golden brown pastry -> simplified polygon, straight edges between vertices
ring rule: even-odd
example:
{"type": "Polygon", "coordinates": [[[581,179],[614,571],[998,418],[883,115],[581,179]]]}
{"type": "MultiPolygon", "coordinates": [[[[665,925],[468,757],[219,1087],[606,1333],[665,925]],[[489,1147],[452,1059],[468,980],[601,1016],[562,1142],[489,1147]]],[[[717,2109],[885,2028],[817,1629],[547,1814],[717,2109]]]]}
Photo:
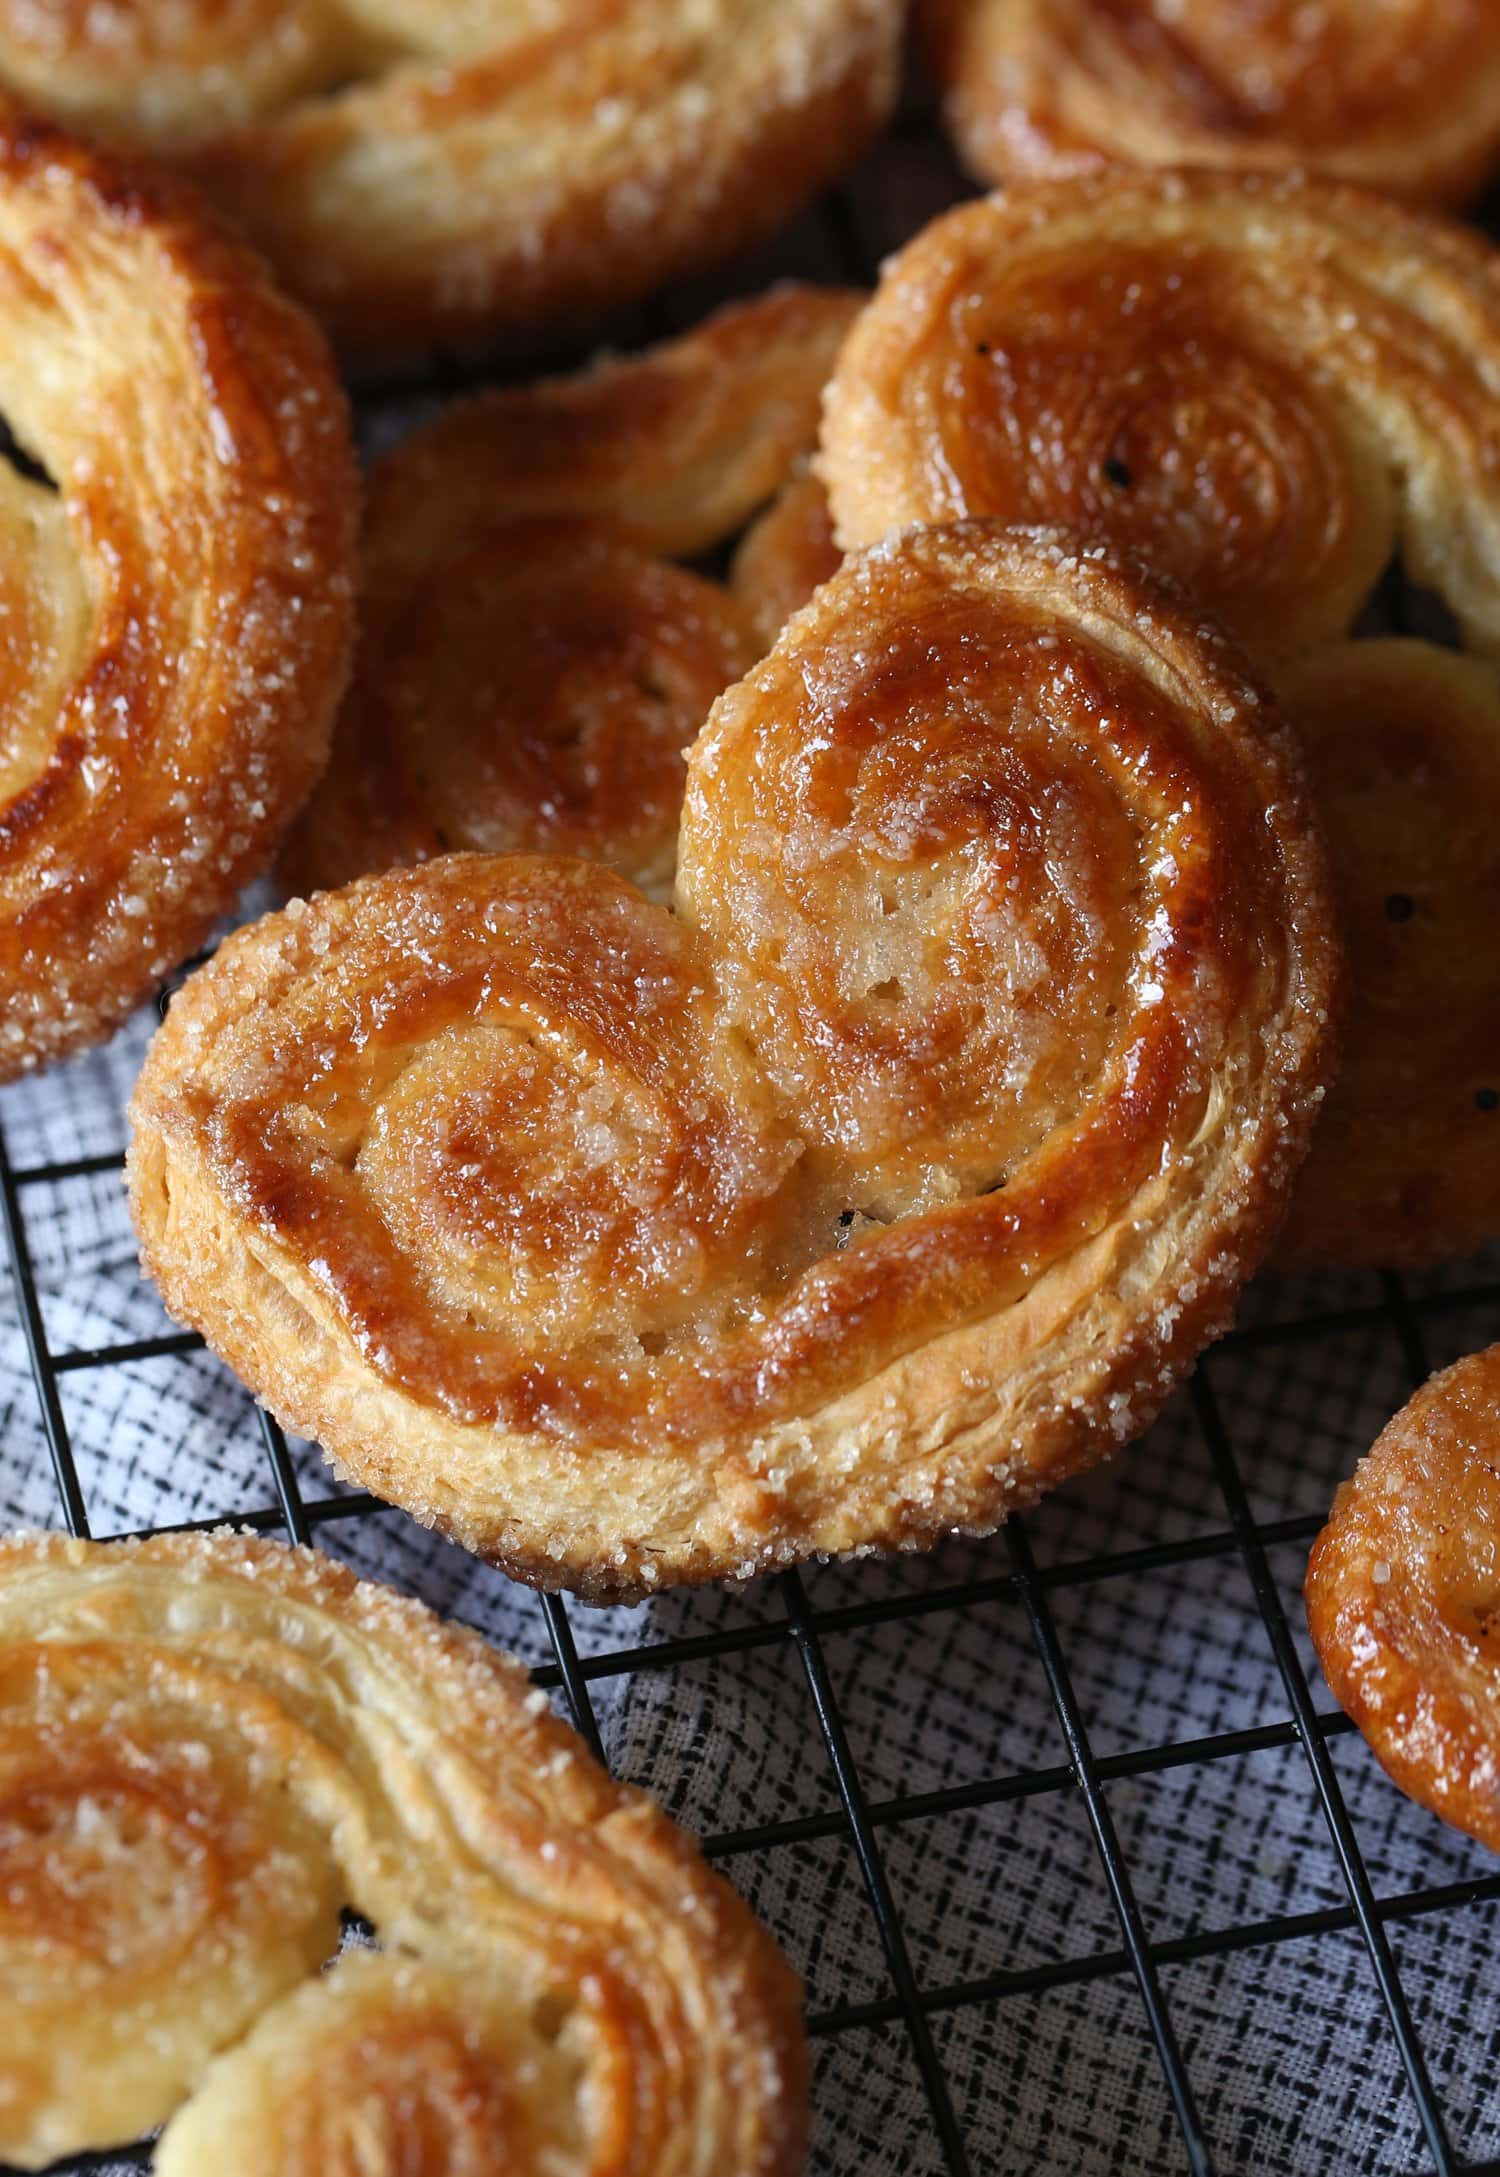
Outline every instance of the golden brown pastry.
{"type": "Polygon", "coordinates": [[[1314,790],[1326,822],[1355,992],[1340,1071],[1318,1125],[1279,1250],[1282,1259],[1307,1264],[1361,1260],[1408,1264],[1466,1252],[1500,1230],[1500,693],[1495,667],[1415,640],[1384,639],[1330,647],[1285,676],[1283,694],[1302,735],[1314,790]]]}
{"type": "Polygon", "coordinates": [[[757,297],[719,309],[687,334],[627,357],[602,359],[580,373],[485,391],[451,403],[377,464],[370,480],[367,516],[369,579],[378,590],[402,584],[475,526],[542,516],[609,520],[645,552],[683,558],[706,552],[737,532],[777,491],[817,438],[822,394],[843,340],[866,298],[859,290],[785,282],[757,297]]]}
{"type": "Polygon", "coordinates": [[[0,0],[0,84],[62,120],[187,162],[269,255],[283,278],[352,347],[382,349],[473,334],[526,335],[618,305],[763,236],[857,157],[893,102],[904,11],[900,0],[545,0],[143,0],[127,7],[82,0],[0,0]]]}
{"type": "Polygon", "coordinates": [[[1433,1377],[1387,1426],[1351,1480],[1342,1485],[1309,1561],[1306,1589],[1309,1624],[1329,1686],[1402,1790],[1491,1849],[1500,1851],[1500,1346],[1491,1346],[1433,1377]]]}
{"type": "Polygon", "coordinates": [[[321,769],[344,680],[351,623],[356,484],[345,406],[319,334],[271,285],[256,259],[219,237],[196,206],[171,187],[77,147],[46,126],[0,119],[0,409],[41,480],[0,459],[0,1080],[100,1039],[203,939],[272,850],[321,769]]]}
{"type": "Polygon", "coordinates": [[[852,291],[787,284],[718,312],[686,336],[581,373],[458,401],[376,466],[365,533],[366,584],[360,653],[326,776],[284,849],[280,871],[289,888],[306,892],[451,849],[575,852],[606,861],[658,898],[671,890],[684,779],[683,755],[715,698],[757,655],[748,612],[717,583],[652,555],[704,551],[722,542],[778,487],[815,442],[822,386],[862,298],[852,291]]]}
{"type": "Polygon", "coordinates": [[[991,181],[1088,169],[1109,158],[1148,165],[1201,164],[1251,169],[1308,168],[1433,204],[1462,204],[1476,193],[1500,159],[1500,14],[1483,0],[1193,0],[927,0],[928,42],[952,131],[972,171],[991,181]]]}
{"type": "Polygon", "coordinates": [[[979,513],[1064,521],[1129,547],[1182,582],[1258,656],[1310,744],[1356,948],[1351,1049],[1287,1236],[1287,1256],[1306,1261],[1413,1261],[1472,1245],[1500,1228],[1500,1187],[1490,1093],[1500,1087],[1500,1018],[1485,960],[1493,955],[1500,818],[1500,725],[1492,667],[1418,641],[1353,645],[1347,640],[1392,561],[1435,595],[1474,652],[1500,660],[1500,271],[1489,246],[1440,222],[1334,186],[1205,173],[1117,172],[1010,191],[942,217],[895,258],[845,346],[827,397],[821,464],[841,541],[854,545],[901,523],[979,513]]]}
{"type": "Polygon", "coordinates": [[[749,665],[755,653],[746,621],[720,584],[641,552],[601,522],[510,523],[459,541],[396,596],[369,603],[355,680],[339,720],[329,769],[285,845],[279,871],[289,890],[311,891],[450,850],[547,851],[599,858],[660,899],[671,893],[685,774],[684,754],[717,695],[749,665]]]}
{"type": "Polygon", "coordinates": [[[311,1552],[226,1532],[99,1546],[43,1535],[0,1542],[0,1950],[7,2027],[0,2053],[0,2157],[24,2168],[123,2141],[169,2118],[154,2164],[163,2177],[396,2177],[528,2170],[789,2176],[801,2166],[806,2086],[795,1977],[746,1908],[650,1800],[604,1776],[514,1664],[422,1608],[311,1552]],[[347,1903],[375,1924],[383,1951],[350,1953],[323,1974],[347,1903]]]}
{"type": "Polygon", "coordinates": [[[1352,190],[1255,176],[1114,171],[980,199],[940,217],[895,256],[845,343],[826,395],[820,469],[845,549],[899,526],[983,514],[1068,524],[1133,550],[1180,581],[1259,656],[1275,661],[1345,635],[1399,547],[1408,576],[1440,594],[1476,647],[1500,656],[1500,280],[1494,251],[1476,236],[1352,190]]]}
{"type": "Polygon", "coordinates": [[[133,1103],[132,1205],[145,1261],[176,1317],[194,1324],[281,1416],[373,1488],[529,1580],[615,1596],[874,1545],[915,1547],[950,1529],[981,1530],[1144,1427],[1265,1251],[1328,1073],[1335,961],[1322,863],[1288,740],[1220,639],[1100,549],[979,522],[910,536],[851,559],[714,710],[690,757],[675,917],[596,865],[538,857],[449,857],[293,906],[232,937],[182,991],[151,1050],[133,1103]]]}
{"type": "Polygon", "coordinates": [[[769,649],[792,614],[808,602],[815,590],[836,571],[842,558],[833,536],[832,520],[824,488],[810,472],[797,475],[742,539],[731,566],[730,585],[762,650],[769,649]]]}

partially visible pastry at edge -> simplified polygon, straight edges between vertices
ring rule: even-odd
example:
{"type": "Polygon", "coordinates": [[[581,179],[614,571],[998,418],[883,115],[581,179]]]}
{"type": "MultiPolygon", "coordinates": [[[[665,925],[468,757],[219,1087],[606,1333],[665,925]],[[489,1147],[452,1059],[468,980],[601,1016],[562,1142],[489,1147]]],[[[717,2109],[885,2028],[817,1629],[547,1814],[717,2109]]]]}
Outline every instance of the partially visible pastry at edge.
{"type": "Polygon", "coordinates": [[[682,338],[572,374],[456,401],[375,467],[363,543],[367,574],[358,660],[325,779],[286,844],[280,870],[289,889],[308,891],[448,850],[573,852],[600,859],[663,899],[671,888],[685,772],[683,757],[715,697],[753,662],[752,612],[720,584],[658,556],[704,552],[724,541],[776,491],[815,443],[822,387],[862,297],[855,291],[787,284],[718,312],[682,338]]]}
{"type": "Polygon", "coordinates": [[[1328,1684],[1398,1785],[1421,1804],[1500,1852],[1500,1346],[1492,1346],[1434,1375],[1389,1424],[1351,1479],[1342,1485],[1309,1561],[1306,1586],[1309,1625],[1328,1684]]]}
{"type": "Polygon", "coordinates": [[[851,332],[828,390],[820,465],[841,542],[853,546],[896,525],[980,513],[1063,521],[1127,547],[1171,575],[1248,645],[1309,740],[1342,890],[1356,933],[1349,1071],[1336,1089],[1284,1244],[1287,1261],[1416,1261],[1468,1248],[1500,1229],[1493,1095],[1500,1072],[1500,1022],[1485,961],[1495,959],[1500,773],[1500,262],[1488,244],[1441,221],[1335,185],[1221,174],[1117,171],[1015,189],[943,216],[888,264],[875,298],[851,332]],[[1355,645],[1392,574],[1431,593],[1474,657],[1454,656],[1424,640],[1355,645]]]}
{"type": "Polygon", "coordinates": [[[1500,1230],[1500,676],[1492,664],[1411,639],[1388,638],[1329,647],[1283,677],[1284,700],[1301,733],[1313,789],[1325,820],[1355,992],[1341,1064],[1296,1190],[1279,1254],[1304,1265],[1360,1259],[1409,1264],[1469,1252],[1500,1230]]]}
{"type": "Polygon", "coordinates": [[[535,336],[544,327],[597,315],[761,238],[857,158],[894,100],[904,13],[902,0],[619,0],[524,0],[152,0],[126,8],[0,0],[0,86],[95,135],[184,161],[270,257],[282,277],[352,349],[391,349],[455,336],[535,336]]]}
{"type": "Polygon", "coordinates": [[[321,770],[347,672],[355,553],[356,480],[346,409],[321,337],[300,310],[276,293],[257,258],[221,237],[197,204],[168,183],[74,145],[48,126],[0,114],[0,409],[26,462],[0,465],[0,1079],[101,1039],[196,946],[260,868],[321,770]]]}
{"type": "Polygon", "coordinates": [[[1302,0],[925,0],[924,29],[950,126],[968,166],[990,181],[1083,170],[1109,159],[1149,165],[1200,164],[1250,169],[1308,168],[1433,205],[1461,205],[1476,194],[1500,160],[1500,17],[1488,0],[1302,0]]]}
{"type": "Polygon", "coordinates": [[[606,1777],[513,1662],[419,1606],[312,1552],[223,1531],[100,1546],[43,1535],[0,1540],[0,1963],[7,2003],[0,2057],[0,2158],[24,2168],[123,2143],[168,2120],[152,2164],[162,2177],[407,2177],[411,2172],[632,2171],[796,2177],[806,2130],[806,2068],[795,1976],[747,1908],[649,1798],[606,1777]],[[330,1965],[345,1905],[374,1923],[383,1951],[358,1950],[330,1965]]]}
{"type": "Polygon", "coordinates": [[[821,1551],[920,1546],[950,1529],[982,1530],[1143,1428],[1228,1309],[1274,1233],[1329,1072],[1337,964],[1322,859],[1289,740],[1230,649],[1136,572],[1068,539],[972,522],[853,556],[714,710],[691,754],[675,917],[597,865],[539,857],[451,856],[294,905],[230,939],[178,995],[137,1086],[129,1183],[144,1260],[177,1318],[195,1324],[278,1414],[372,1488],[525,1578],[601,1597],[764,1569],[821,1551]]]}
{"type": "Polygon", "coordinates": [[[815,590],[836,571],[841,561],[825,491],[815,476],[806,471],[795,476],[741,540],[730,570],[730,589],[748,618],[759,647],[769,649],[792,614],[808,602],[815,590]]]}

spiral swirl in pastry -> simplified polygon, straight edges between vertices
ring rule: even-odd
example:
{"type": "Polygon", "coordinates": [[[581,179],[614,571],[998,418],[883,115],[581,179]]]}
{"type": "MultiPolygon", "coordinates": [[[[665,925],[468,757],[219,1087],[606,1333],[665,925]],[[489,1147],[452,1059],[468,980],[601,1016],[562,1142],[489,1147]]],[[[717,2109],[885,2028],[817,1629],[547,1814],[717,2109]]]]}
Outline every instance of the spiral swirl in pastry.
{"type": "Polygon", "coordinates": [[[895,259],[847,342],[828,392],[821,463],[841,540],[852,545],[901,523],[977,512],[1062,520],[1126,546],[1179,579],[1258,656],[1313,748],[1343,896],[1356,928],[1352,1050],[1288,1236],[1288,1253],[1309,1261],[1415,1260],[1467,1247],[1500,1228],[1489,1095],[1500,1072],[1500,1019],[1484,968],[1493,916],[1500,749],[1492,670],[1419,641],[1354,645],[1347,641],[1392,557],[1439,599],[1474,652],[1500,659],[1500,271],[1489,247],[1429,218],[1333,186],[1227,175],[1116,173],[1010,191],[942,218],[895,259]]]}
{"type": "Polygon", "coordinates": [[[100,137],[184,160],[267,253],[287,286],[322,314],[343,345],[379,349],[476,334],[525,334],[626,303],[668,279],[731,253],[766,233],[855,159],[891,107],[904,11],[899,0],[550,0],[136,0],[128,7],[109,0],[0,0],[0,86],[100,137]]]}
{"type": "Polygon", "coordinates": [[[1109,158],[1148,165],[1199,164],[1251,169],[1307,168],[1433,204],[1460,204],[1476,193],[1500,158],[1500,18],[1485,0],[1322,0],[1310,8],[1304,0],[926,0],[929,43],[953,135],[973,172],[993,181],[1087,169],[1109,158]]]}
{"type": "Polygon", "coordinates": [[[1130,549],[1178,580],[1259,657],[1275,661],[1345,635],[1399,545],[1409,576],[1441,594],[1476,647],[1500,655],[1500,285],[1494,252],[1477,237],[1352,190],[1251,176],[1116,171],[1006,192],[943,215],[893,258],[845,344],[826,396],[821,467],[842,546],[871,542],[893,526],[980,514],[1063,523],[1130,549]]]}
{"type": "Polygon", "coordinates": [[[247,253],[223,240],[172,190],[72,145],[48,128],[0,119],[0,409],[31,463],[0,466],[0,1080],[100,1038],[194,948],[260,867],[321,769],[346,672],[351,619],[356,484],[346,411],[320,336],[247,253]]]}
{"type": "Polygon", "coordinates": [[[593,864],[454,856],[301,903],[232,938],[180,994],[147,1060],[133,1105],[132,1200],[144,1257],[175,1315],[196,1325],[278,1412],[376,1489],[524,1577],[607,1596],[874,1544],[913,1546],[950,1528],[983,1529],[1142,1426],[1230,1304],[1277,1222],[1326,1075],[1334,960],[1321,862],[1286,739],[1222,643],[1105,554],[983,522],[909,536],[846,562],[757,667],[719,700],[690,756],[675,918],[593,864]]]}
{"type": "Polygon", "coordinates": [[[1342,1485],[1310,1558],[1306,1586],[1309,1623],[1328,1684],[1402,1790],[1494,1851],[1500,1851],[1500,1346],[1493,1346],[1436,1374],[1390,1422],[1351,1479],[1342,1485]]]}
{"type": "Polygon", "coordinates": [[[525,2169],[713,2177],[726,2168],[772,2177],[800,2168],[806,2085],[794,1976],[749,1912],[649,1799],[604,1777],[511,1662],[409,1602],[308,1551],[227,1533],[98,1546],[39,1536],[0,1542],[0,1955],[7,2001],[0,2069],[0,2156],[25,2168],[128,2138],[169,2117],[154,2164],[163,2177],[273,2170],[285,2177],[367,2177],[525,2169]],[[345,1903],[375,1922],[384,1950],[349,1954],[322,1975],[345,1903]]]}
{"type": "Polygon", "coordinates": [[[685,770],[682,757],[716,696],[753,661],[749,616],[722,586],[653,555],[704,551],[720,543],[773,493],[815,442],[821,389],[862,297],[850,291],[788,285],[719,312],[687,336],[578,374],[459,401],[389,455],[373,476],[364,545],[367,574],[360,654],[324,780],[286,844],[280,870],[289,889],[307,892],[451,849],[572,852],[603,860],[661,899],[671,890],[685,770]]]}

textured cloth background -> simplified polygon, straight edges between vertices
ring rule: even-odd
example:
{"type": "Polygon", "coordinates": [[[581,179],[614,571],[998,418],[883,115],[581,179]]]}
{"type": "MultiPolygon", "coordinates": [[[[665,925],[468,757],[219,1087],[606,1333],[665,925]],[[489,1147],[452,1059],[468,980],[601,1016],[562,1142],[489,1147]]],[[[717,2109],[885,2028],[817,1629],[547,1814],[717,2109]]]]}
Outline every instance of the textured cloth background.
{"type": "MultiPolygon", "coordinates": [[[[1148,1938],[1189,1951],[1160,1965],[1162,1987],[1219,2170],[1353,2174],[1430,2168],[1370,1960],[1356,1931],[1336,1928],[1194,1956],[1193,1937],[1347,1906],[1348,1894],[1245,1563],[1232,1539],[1193,1557],[1194,1541],[1228,1534],[1229,1513],[1190,1394],[1184,1392],[1142,1445],[1042,1507],[1026,1524],[1148,1938]],[[1175,1562],[1052,1582],[1058,1568],[1163,1542],[1183,1545],[1175,1562]],[[1277,1742],[1148,1767],[1136,1754],[1238,1731],[1277,1742]]],[[[804,1582],[919,1986],[945,1995],[929,2016],[949,2095],[976,2171],[1164,2172],[1188,2166],[1136,1982],[1127,1968],[1083,1978],[1088,1959],[1122,1952],[1116,1914],[1004,1538],[913,1560],[811,1569],[804,1582]],[[968,1789],[972,1802],[889,1811],[891,1803],[968,1789]],[[994,1578],[981,1599],[945,1600],[950,1589],[994,1578]],[[915,1611],[881,1618],[876,1605],[903,1596],[915,1611]]],[[[710,1839],[794,1821],[790,1842],[722,1851],[717,1862],[773,1926],[804,1973],[816,2031],[818,2131],[813,2166],[824,2177],[937,2177],[946,2167],[779,1587],[659,1599],[638,1611],[568,1611],[584,1659],[644,1648],[635,1668],[596,1677],[591,1687],[610,1763],[710,1839]],[[702,1660],[652,1668],[651,1646],[731,1630],[735,1643],[702,1660]]],[[[1421,1359],[1436,1365],[1500,1336],[1500,1257],[1410,1282],[1411,1315],[1395,1316],[1376,1277],[1262,1282],[1242,1308],[1242,1334],[1204,1372],[1258,1523],[1303,1523],[1267,1552],[1319,1709],[1330,1708],[1304,1634],[1299,1592],[1309,1522],[1412,1385],[1421,1359]],[[1276,1326],[1335,1311],[1318,1335],[1278,1336],[1276,1326]]],[[[61,1397],[96,1535],[275,1507],[271,1472],[248,1397],[211,1356],[192,1352],[65,1371],[61,1397]]],[[[1500,1902],[1491,1896],[1387,1922],[1399,1972],[1460,2159],[1500,2158],[1500,1902]]],[[[148,1339],[171,1327],[137,1269],[117,1171],[24,1188],[22,1202],[48,1342],[55,1355],[148,1339]]],[[[935,140],[908,120],[852,185],[737,277],[747,290],[772,269],[847,279],[951,198],[957,184],[935,140]]],[[[385,1510],[317,1523],[317,1544],[469,1621],[534,1664],[553,1655],[539,1599],[385,1510]]],[[[0,1116],[14,1168],[111,1154],[124,1146],[123,1110],[154,1012],[98,1053],[0,1095],[0,1116]]],[[[1353,1734],[1335,1729],[1327,1743],[1379,1898],[1496,1878],[1497,1862],[1400,1798],[1353,1734]]],[[[57,1524],[59,1506],[13,1295],[0,1283],[0,1514],[6,1524],[57,1524]]],[[[306,1498],[339,1494],[312,1447],[292,1446],[306,1498]]],[[[717,294],[701,286],[637,329],[691,321],[717,294]]]]}

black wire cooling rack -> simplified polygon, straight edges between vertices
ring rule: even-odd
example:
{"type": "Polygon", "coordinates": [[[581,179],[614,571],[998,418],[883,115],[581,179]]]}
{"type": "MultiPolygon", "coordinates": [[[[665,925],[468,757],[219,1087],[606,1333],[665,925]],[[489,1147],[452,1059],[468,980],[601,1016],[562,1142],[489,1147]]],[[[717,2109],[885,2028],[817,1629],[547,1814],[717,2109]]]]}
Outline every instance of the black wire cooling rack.
{"type": "MultiPolygon", "coordinates": [[[[694,1672],[748,1673],[758,1659],[782,1659],[807,1703],[811,1804],[727,1827],[723,1816],[756,1811],[755,1796],[707,1792],[709,1858],[755,1899],[782,1898],[786,1923],[771,1922],[804,1966],[825,1904],[861,1916],[871,1940],[856,1988],[810,1974],[810,2025],[824,2127],[814,2168],[930,2172],[936,2177],[1013,2169],[1500,2171],[1500,2026],[1472,2027],[1475,1996],[1500,1978],[1500,1868],[1401,1801],[1370,1766],[1341,1765],[1340,1751],[1362,1754],[1345,1718],[1323,1704],[1299,1625],[1295,1592],[1334,1479],[1368,1443],[1376,1425],[1433,1366],[1500,1333],[1500,1277],[1484,1272],[1257,1287],[1241,1323],[1113,1479],[1068,1492],[986,1545],[961,1547],[922,1564],[788,1572],[725,1612],[692,1600],[646,1630],[667,1637],[600,1639],[595,1615],[554,1597],[540,1599],[547,1651],[534,1672],[602,1760],[609,1754],[596,1703],[627,1680],[651,1681],[668,1724],[662,1771],[644,1778],[681,1811],[681,1783],[695,1762],[737,1776],[727,1738],[670,1736],[675,1700],[694,1672]],[[901,1729],[899,1672],[870,1708],[860,1691],[864,1661],[882,1644],[924,1648],[924,1701],[958,1675],[965,1685],[1039,1667],[1052,1759],[1015,1759],[982,1696],[943,1716],[943,1779],[928,1789],[892,1788],[901,1729]],[[1245,1596],[1240,1645],[1214,1649],[1231,1723],[1179,1736],[1148,1682],[1237,1585],[1245,1596]],[[1316,1900],[1278,1911],[1239,1909],[1215,1889],[1235,1824],[1288,1808],[1296,1865],[1240,1854],[1237,1897],[1300,1896],[1310,1839],[1327,1856],[1316,1900]],[[968,1950],[930,1951],[921,1872],[934,1859],[944,1892],[964,1892],[968,1950]],[[1057,1925],[1027,1953],[1006,1955],[1004,1930],[1029,1909],[1030,1873],[1062,1883],[1057,1925]],[[757,1871],[778,1857],[826,1848],[810,1915],[790,1913],[787,1884],[764,1893],[757,1871]],[[1264,1477],[1281,1409],[1297,1408],[1298,1443],[1323,1447],[1280,1454],[1289,1499],[1303,1508],[1269,1517],[1276,1500],[1264,1477]],[[1268,1961],[1315,1962],[1272,1995],[1268,1961]],[[1099,2055],[1116,2042],[1139,2053],[1122,2071],[1099,2055]],[[1365,1400],[1327,1411],[1329,1380],[1365,1400]],[[1246,1684],[1256,1676],[1263,1713],[1243,1721],[1246,1684]],[[1079,1849],[1057,1877],[1063,1839],[1076,1830],[1079,1849]],[[1398,1855],[1390,1826],[1417,1822],[1398,1855]],[[1397,1944],[1413,1929],[1427,1938],[1405,1956],[1397,1944]]],[[[62,1522],[90,1533],[90,1488],[71,1437],[67,1389],[74,1380],[202,1353],[196,1337],[175,1333],[59,1348],[50,1337],[36,1248],[64,1190],[118,1173],[121,1150],[59,1139],[64,1120],[48,1131],[49,1154],[12,1162],[9,1105],[0,1097],[0,1208],[25,1349],[62,1522]]],[[[849,186],[835,192],[773,250],[720,281],[680,292],[628,330],[651,337],[775,272],[868,280],[880,255],[963,189],[921,114],[910,114],[849,186]]],[[[314,1479],[319,1471],[243,1393],[242,1430],[258,1440],[263,1489],[211,1516],[327,1547],[359,1522],[393,1516],[373,1499],[314,1479]]],[[[449,389],[461,373],[364,398],[363,421],[387,428],[387,402],[449,389]]],[[[70,2170],[143,2167],[148,2146],[77,2160],[70,2170]]]]}

